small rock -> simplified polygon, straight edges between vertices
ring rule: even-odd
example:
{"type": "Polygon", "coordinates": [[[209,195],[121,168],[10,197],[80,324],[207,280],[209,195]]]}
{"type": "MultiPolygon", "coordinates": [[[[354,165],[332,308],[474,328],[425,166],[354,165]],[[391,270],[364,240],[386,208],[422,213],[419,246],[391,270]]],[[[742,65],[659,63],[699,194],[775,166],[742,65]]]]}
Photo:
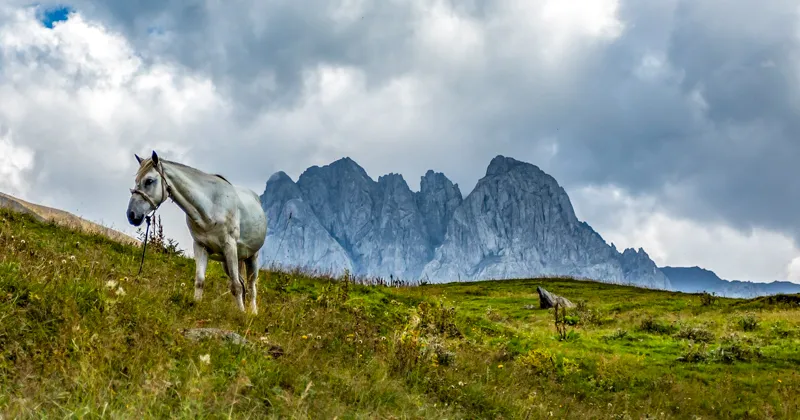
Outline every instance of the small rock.
{"type": "MultiPolygon", "coordinates": [[[[235,332],[216,328],[192,328],[183,330],[183,335],[191,340],[196,341],[206,338],[217,338],[229,341],[238,345],[246,345],[250,343],[243,337],[235,332]]],[[[267,347],[266,352],[274,358],[282,357],[285,354],[283,349],[280,345],[268,343],[266,337],[262,337],[260,340],[263,346],[267,347]]]]}
{"type": "Polygon", "coordinates": [[[247,340],[240,335],[232,331],[228,331],[215,328],[194,328],[190,329],[183,330],[184,337],[185,336],[191,340],[197,341],[204,338],[219,338],[233,342],[235,344],[242,345],[247,344],[247,340]]]}
{"type": "Polygon", "coordinates": [[[575,306],[572,302],[565,298],[551,293],[540,287],[537,287],[537,291],[539,295],[540,301],[540,308],[544,309],[548,309],[554,307],[557,301],[560,306],[571,308],[575,306]]]}

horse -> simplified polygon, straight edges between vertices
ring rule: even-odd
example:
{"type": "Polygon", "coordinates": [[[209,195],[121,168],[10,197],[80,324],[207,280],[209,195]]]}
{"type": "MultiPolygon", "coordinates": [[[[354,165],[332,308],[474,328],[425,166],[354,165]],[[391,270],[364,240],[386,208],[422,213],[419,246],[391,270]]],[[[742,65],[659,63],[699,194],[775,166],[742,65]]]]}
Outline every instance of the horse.
{"type": "Polygon", "coordinates": [[[258,253],[266,240],[267,220],[257,194],[249,189],[234,185],[220,174],[210,174],[184,164],[162,159],[153,150],[151,158],[142,158],[135,154],[139,165],[127,210],[127,219],[132,226],[140,226],[147,215],[156,210],[169,198],[186,214],[186,222],[193,240],[193,247],[196,269],[194,285],[194,299],[199,302],[202,298],[208,259],[221,262],[229,279],[229,287],[238,308],[245,313],[245,281],[243,276],[245,272],[249,283],[251,298],[250,308],[253,314],[257,314],[258,253]]]}

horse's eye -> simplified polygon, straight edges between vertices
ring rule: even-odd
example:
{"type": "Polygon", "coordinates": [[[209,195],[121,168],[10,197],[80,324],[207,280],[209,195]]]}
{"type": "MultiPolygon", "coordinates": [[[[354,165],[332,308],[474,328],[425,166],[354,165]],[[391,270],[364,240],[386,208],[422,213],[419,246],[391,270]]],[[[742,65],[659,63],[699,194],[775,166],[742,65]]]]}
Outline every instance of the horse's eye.
{"type": "Polygon", "coordinates": [[[145,181],[145,186],[150,186],[152,183],[153,185],[154,179],[150,178],[145,181]]]}

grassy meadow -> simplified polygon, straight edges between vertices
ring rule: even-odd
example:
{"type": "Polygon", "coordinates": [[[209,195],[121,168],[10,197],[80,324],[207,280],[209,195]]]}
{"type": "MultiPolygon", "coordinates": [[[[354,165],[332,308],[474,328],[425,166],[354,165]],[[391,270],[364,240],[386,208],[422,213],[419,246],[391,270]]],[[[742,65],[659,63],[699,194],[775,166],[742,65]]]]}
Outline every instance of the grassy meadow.
{"type": "Polygon", "coordinates": [[[193,302],[194,260],[149,249],[143,273],[137,277],[141,248],[91,233],[83,233],[6,210],[0,210],[0,418],[332,418],[538,419],[542,418],[623,419],[800,418],[800,295],[745,300],[725,299],[565,279],[539,279],[394,287],[299,273],[262,271],[258,285],[259,315],[240,314],[235,308],[219,263],[210,262],[203,302],[193,302]],[[579,304],[561,316],[538,308],[537,285],[579,304]],[[234,331],[247,339],[246,345],[215,338],[195,341],[184,336],[185,328],[211,327],[234,331]]]}

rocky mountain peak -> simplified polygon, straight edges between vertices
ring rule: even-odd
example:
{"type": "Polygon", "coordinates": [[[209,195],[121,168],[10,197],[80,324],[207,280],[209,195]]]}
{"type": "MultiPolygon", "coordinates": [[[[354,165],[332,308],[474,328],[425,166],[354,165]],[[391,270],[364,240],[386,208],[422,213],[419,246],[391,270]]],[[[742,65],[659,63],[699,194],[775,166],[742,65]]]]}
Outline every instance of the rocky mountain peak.
{"type": "Polygon", "coordinates": [[[498,155],[492,159],[487,167],[486,176],[502,175],[512,170],[517,167],[526,165],[534,167],[534,165],[528,164],[509,157],[506,157],[502,155],[498,155]]]}
{"type": "Polygon", "coordinates": [[[442,173],[429,170],[420,178],[420,190],[416,195],[417,205],[422,214],[426,227],[434,248],[439,246],[443,242],[447,226],[455,211],[462,202],[463,198],[458,185],[453,183],[442,173]]]}

